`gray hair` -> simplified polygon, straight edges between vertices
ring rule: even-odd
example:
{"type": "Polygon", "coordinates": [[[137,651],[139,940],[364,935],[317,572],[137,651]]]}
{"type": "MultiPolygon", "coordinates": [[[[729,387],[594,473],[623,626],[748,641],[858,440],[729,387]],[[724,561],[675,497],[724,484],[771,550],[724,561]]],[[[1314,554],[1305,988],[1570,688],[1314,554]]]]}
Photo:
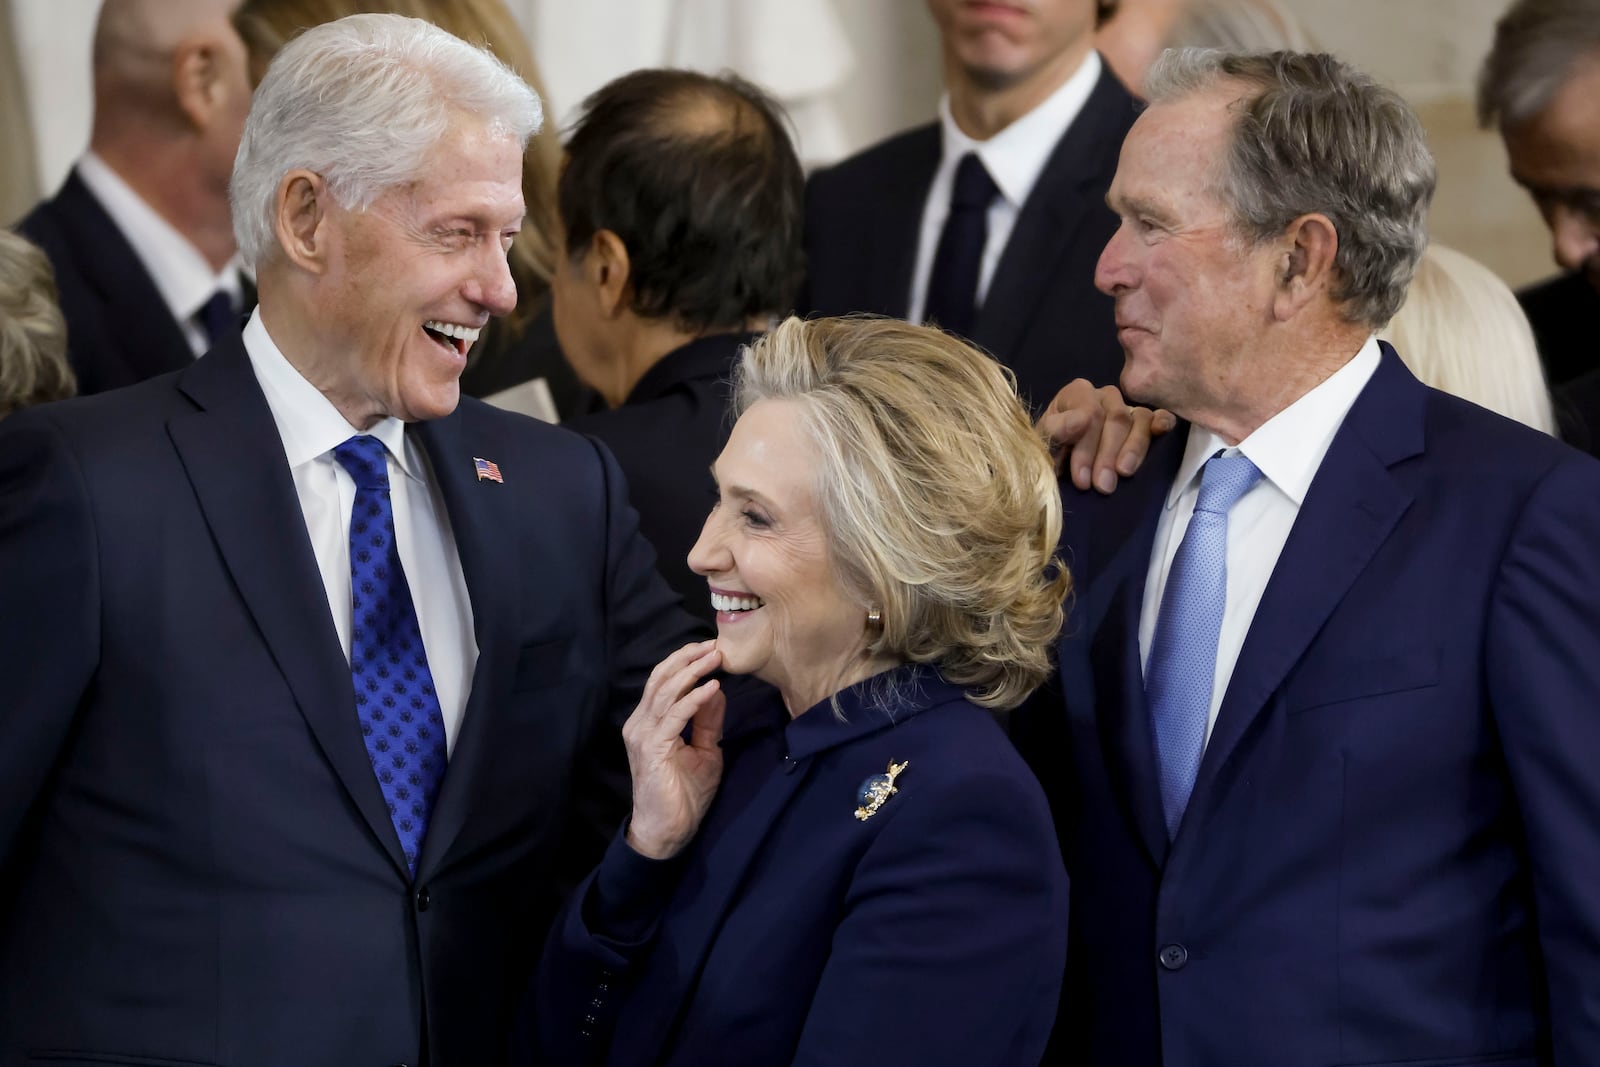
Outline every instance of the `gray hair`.
{"type": "Polygon", "coordinates": [[[1600,0],[1516,0],[1496,24],[1494,42],[1479,75],[1477,105],[1479,122],[1485,127],[1523,124],[1545,108],[1585,54],[1600,59],[1600,0]]]}
{"type": "Polygon", "coordinates": [[[333,197],[346,210],[365,210],[386,190],[415,181],[427,165],[430,152],[467,112],[516,136],[524,148],[543,120],[539,96],[517,75],[485,49],[474,46],[425,21],[389,14],[358,14],[318,26],[298,36],[279,52],[255,93],[230,182],[234,231],[243,261],[257,267],[275,246],[274,211],[278,184],[289,171],[302,168],[323,176],[333,197]]]}
{"type": "Polygon", "coordinates": [[[1194,49],[1165,51],[1152,69],[1144,90],[1151,103],[1171,102],[1233,79],[1251,90],[1236,107],[1230,150],[1217,177],[1220,193],[1231,209],[1235,232],[1253,243],[1280,235],[1293,220],[1310,212],[1327,216],[1338,236],[1333,294],[1347,320],[1379,329],[1402,305],[1409,281],[1427,243],[1426,216],[1436,183],[1436,167],[1419,120],[1400,96],[1330,55],[1284,52],[1244,55],[1194,49]]]}

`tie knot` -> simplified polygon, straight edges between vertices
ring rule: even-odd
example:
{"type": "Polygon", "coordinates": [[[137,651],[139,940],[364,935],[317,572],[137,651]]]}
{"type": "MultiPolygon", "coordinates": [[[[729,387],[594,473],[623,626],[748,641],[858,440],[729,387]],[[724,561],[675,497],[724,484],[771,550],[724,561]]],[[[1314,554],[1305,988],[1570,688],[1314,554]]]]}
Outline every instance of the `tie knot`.
{"type": "Polygon", "coordinates": [[[976,208],[987,209],[998,192],[998,188],[976,153],[969,152],[962,156],[957,166],[951,201],[952,208],[976,208]]]}
{"type": "Polygon", "coordinates": [[[358,489],[374,489],[387,491],[389,487],[385,446],[379,439],[368,434],[361,434],[350,438],[333,449],[335,458],[354,480],[358,489]]]}
{"type": "Polygon", "coordinates": [[[1218,455],[1208,460],[1203,469],[1202,478],[1195,510],[1224,514],[1262,477],[1262,473],[1247,457],[1240,455],[1229,457],[1218,455]]]}
{"type": "Polygon", "coordinates": [[[230,294],[226,290],[220,289],[211,295],[195,315],[207,336],[209,345],[214,347],[229,335],[239,332],[239,317],[230,294]]]}

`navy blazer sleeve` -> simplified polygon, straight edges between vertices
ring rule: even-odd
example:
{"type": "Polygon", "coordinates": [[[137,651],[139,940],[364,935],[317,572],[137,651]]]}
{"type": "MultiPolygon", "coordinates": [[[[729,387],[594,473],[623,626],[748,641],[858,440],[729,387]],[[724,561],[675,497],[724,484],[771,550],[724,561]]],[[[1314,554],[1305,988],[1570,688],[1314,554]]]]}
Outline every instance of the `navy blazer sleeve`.
{"type": "Polygon", "coordinates": [[[1600,752],[1600,613],[1595,604],[1600,585],[1600,548],[1593,536],[1600,527],[1600,464],[1574,453],[1551,469],[1532,492],[1506,551],[1494,586],[1486,640],[1487,686],[1524,825],[1548,988],[1553,1065],[1589,1063],[1600,1042],[1600,846],[1600,778],[1594,759],[1600,752]]]}
{"type": "Polygon", "coordinates": [[[0,704],[5,743],[0,746],[0,870],[12,860],[28,811],[42,790],[67,738],[77,707],[91,683],[97,657],[99,576],[93,519],[80,470],[58,430],[41,411],[21,412],[0,423],[0,676],[6,694],[0,704]]]}

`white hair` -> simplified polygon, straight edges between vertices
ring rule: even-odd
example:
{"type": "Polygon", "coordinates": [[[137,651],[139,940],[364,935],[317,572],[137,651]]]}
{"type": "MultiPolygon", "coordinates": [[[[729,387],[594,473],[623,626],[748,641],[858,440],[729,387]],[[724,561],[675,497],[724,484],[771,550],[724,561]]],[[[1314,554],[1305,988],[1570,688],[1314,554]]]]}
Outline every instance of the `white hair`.
{"type": "Polygon", "coordinates": [[[487,50],[468,43],[425,21],[389,14],[357,14],[312,28],[294,39],[278,53],[254,95],[230,182],[234,233],[245,264],[256,268],[275,248],[274,222],[277,187],[286,173],[300,168],[321,175],[338,204],[347,210],[365,210],[386,190],[415,181],[429,162],[431,151],[466,114],[516,136],[523,147],[542,122],[542,107],[535,91],[487,50]]]}
{"type": "Polygon", "coordinates": [[[1416,376],[1424,382],[1552,435],[1557,431],[1552,405],[1531,328],[1515,295],[1491,269],[1456,250],[1431,243],[1418,265],[1404,304],[1380,335],[1391,343],[1416,376]]]}

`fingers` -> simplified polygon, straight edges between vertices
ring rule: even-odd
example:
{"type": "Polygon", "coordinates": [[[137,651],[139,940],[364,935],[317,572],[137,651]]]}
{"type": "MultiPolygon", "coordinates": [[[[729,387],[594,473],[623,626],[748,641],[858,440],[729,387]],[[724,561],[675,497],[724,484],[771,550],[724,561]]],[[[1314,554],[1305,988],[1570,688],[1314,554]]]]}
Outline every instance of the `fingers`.
{"type": "MultiPolygon", "coordinates": [[[[719,686],[709,692],[694,713],[692,721],[691,742],[692,747],[709,750],[714,749],[720,744],[726,708],[726,698],[719,686]]],[[[706,686],[717,685],[715,679],[706,686]]]]}
{"type": "Polygon", "coordinates": [[[631,745],[648,737],[659,737],[663,728],[662,720],[670,711],[673,704],[694,687],[697,682],[719,666],[721,661],[714,639],[684,646],[663,659],[651,672],[638,705],[623,727],[624,741],[631,745]]]}
{"type": "MultiPolygon", "coordinates": [[[[1087,380],[1079,378],[1070,382],[1058,392],[1036,424],[1036,429],[1048,440],[1059,474],[1063,464],[1068,461],[1068,449],[1081,445],[1083,441],[1099,439],[1103,417],[1102,407],[1094,388],[1087,380]]],[[[1069,464],[1076,484],[1080,474],[1075,464],[1069,464]]],[[[1087,488],[1088,471],[1083,471],[1082,476],[1085,480],[1079,488],[1087,488]]]]}

